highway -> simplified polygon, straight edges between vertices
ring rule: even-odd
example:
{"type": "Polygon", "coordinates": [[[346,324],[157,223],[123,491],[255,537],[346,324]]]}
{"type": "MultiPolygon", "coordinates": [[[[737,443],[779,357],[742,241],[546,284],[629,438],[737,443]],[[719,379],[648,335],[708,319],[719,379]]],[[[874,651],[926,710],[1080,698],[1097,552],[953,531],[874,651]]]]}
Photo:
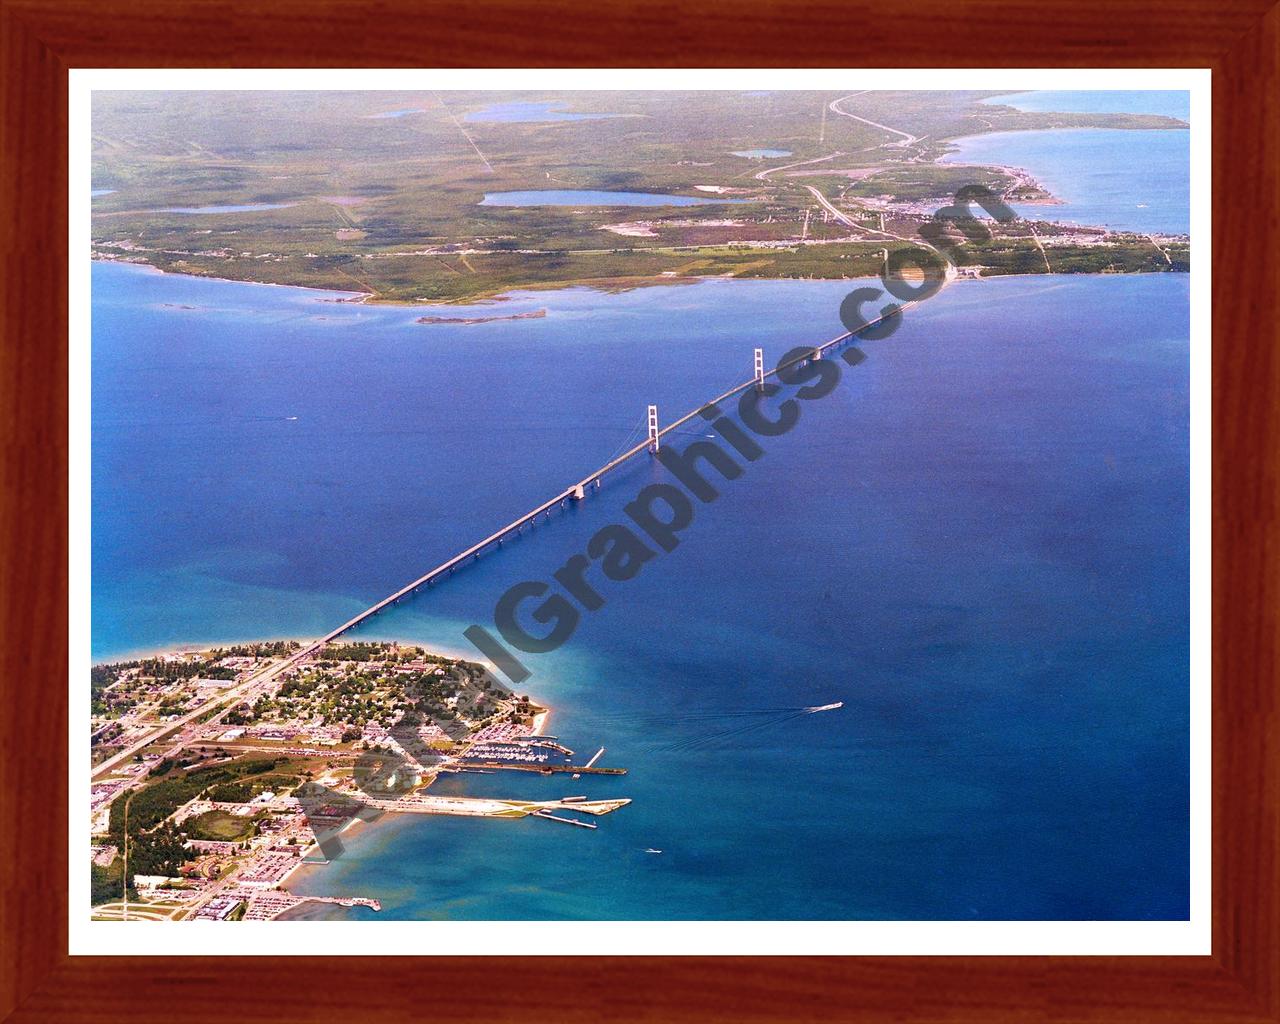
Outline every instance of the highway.
{"type": "Polygon", "coordinates": [[[901,137],[902,141],[891,144],[903,148],[921,140],[922,137],[917,137],[908,133],[848,112],[840,108],[840,104],[848,100],[866,94],[865,91],[845,96],[829,103],[829,109],[837,114],[901,137]]]}
{"type": "Polygon", "coordinates": [[[173,721],[164,723],[141,739],[136,741],[93,768],[92,778],[98,779],[151,744],[181,729],[215,709],[227,707],[231,702],[241,700],[254,686],[268,684],[287,668],[298,662],[297,654],[283,661],[271,663],[251,673],[241,682],[225,691],[216,698],[173,721]]]}
{"type": "Polygon", "coordinates": [[[793,168],[827,161],[839,156],[843,155],[839,150],[825,156],[813,159],[800,161],[783,165],[768,168],[756,173],[754,176],[757,180],[768,181],[769,175],[781,171],[793,168]]]}
{"type": "Polygon", "coordinates": [[[856,230],[914,244],[928,244],[919,239],[914,239],[889,232],[862,226],[858,224],[832,204],[816,187],[806,185],[805,188],[812,193],[817,200],[839,223],[856,230]]]}

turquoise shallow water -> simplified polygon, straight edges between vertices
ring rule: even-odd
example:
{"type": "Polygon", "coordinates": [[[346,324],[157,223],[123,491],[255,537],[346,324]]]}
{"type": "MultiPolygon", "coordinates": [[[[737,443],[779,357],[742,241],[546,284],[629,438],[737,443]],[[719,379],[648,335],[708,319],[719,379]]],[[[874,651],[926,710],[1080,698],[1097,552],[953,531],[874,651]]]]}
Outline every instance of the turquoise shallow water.
{"type": "MultiPolygon", "coordinates": [[[[458,777],[441,788],[506,796],[623,795],[635,801],[590,832],[549,822],[407,818],[360,832],[337,863],[303,883],[310,891],[378,896],[389,918],[1184,918],[1187,911],[1187,276],[1023,278],[958,283],[916,310],[893,339],[871,343],[832,396],[804,405],[801,422],[697,514],[676,551],[657,557],[630,583],[601,583],[606,601],[557,653],[524,656],[534,676],[521,687],[554,707],[551,731],[587,756],[602,744],[626,778],[458,777]],[[840,701],[845,708],[740,732],[743,712],[840,701]]],[[[123,265],[94,265],[93,650],[98,659],[179,643],[318,634],[562,488],[623,444],[655,401],[665,422],[749,373],[753,344],[773,363],[790,346],[839,334],[837,307],[852,282],[719,281],[606,295],[583,289],[513,294],[501,313],[547,308],[546,318],[457,327],[414,325],[421,310],[331,303],[334,294],[169,276],[123,265]]],[[[501,592],[519,579],[545,579],[647,483],[668,477],[644,458],[594,496],[362,630],[461,649],[466,624],[489,623],[501,592]]]]}

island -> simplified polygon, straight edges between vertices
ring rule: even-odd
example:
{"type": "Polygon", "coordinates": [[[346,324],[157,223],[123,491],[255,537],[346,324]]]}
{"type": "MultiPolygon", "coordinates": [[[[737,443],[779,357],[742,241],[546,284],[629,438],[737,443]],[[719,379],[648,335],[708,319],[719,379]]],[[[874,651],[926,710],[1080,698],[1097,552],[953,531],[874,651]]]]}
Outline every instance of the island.
{"type": "Polygon", "coordinates": [[[473,325],[505,321],[545,318],[548,311],[544,308],[539,310],[504,315],[465,317],[433,316],[426,316],[415,319],[416,324],[440,324],[473,325]]]}
{"type": "Polygon", "coordinates": [[[550,709],[504,687],[480,664],[437,654],[411,643],[336,640],[315,648],[293,641],[273,641],[167,653],[92,666],[91,890],[94,920],[274,920],[309,901],[381,909],[378,899],[364,896],[298,896],[288,890],[288,880],[306,864],[323,865],[343,855],[341,835],[364,822],[395,814],[453,815],[510,819],[536,817],[585,828],[597,827],[591,819],[629,804],[627,799],[586,800],[580,797],[538,801],[434,795],[427,790],[440,775],[484,771],[623,775],[623,769],[573,763],[574,752],[544,733],[550,709]]]}

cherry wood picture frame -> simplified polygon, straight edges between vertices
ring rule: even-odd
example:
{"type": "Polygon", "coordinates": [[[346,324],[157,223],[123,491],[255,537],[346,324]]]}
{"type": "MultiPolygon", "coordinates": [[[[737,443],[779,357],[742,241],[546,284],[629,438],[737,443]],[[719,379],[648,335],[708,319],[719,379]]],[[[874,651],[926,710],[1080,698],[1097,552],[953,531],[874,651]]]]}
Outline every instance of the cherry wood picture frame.
{"type": "Polygon", "coordinates": [[[553,0],[501,0],[468,4],[373,0],[0,0],[0,50],[3,54],[3,344],[0,348],[3,434],[0,758],[0,1020],[17,1022],[388,1021],[798,1021],[1280,1021],[1280,890],[1276,886],[1280,736],[1277,727],[1280,446],[1280,357],[1277,353],[1280,9],[1268,0],[996,0],[853,2],[742,0],[734,5],[553,0]],[[379,956],[344,948],[331,957],[70,957],[67,952],[68,478],[67,87],[71,67],[1209,67],[1213,75],[1213,952],[1203,957],[772,957],[623,958],[379,956]]]}

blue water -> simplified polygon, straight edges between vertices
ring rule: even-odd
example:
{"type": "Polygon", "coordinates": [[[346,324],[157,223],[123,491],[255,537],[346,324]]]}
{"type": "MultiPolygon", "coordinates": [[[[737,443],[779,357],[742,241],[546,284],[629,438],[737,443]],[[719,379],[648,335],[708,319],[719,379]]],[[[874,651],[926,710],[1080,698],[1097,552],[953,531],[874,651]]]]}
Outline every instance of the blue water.
{"type": "Polygon", "coordinates": [[[117,191],[113,189],[93,189],[91,192],[91,198],[95,198],[115,193],[117,191]]]}
{"type": "Polygon", "coordinates": [[[987,99],[984,103],[1012,106],[1023,111],[1093,112],[1147,114],[1161,115],[1190,121],[1190,93],[1186,91],[1163,91],[1157,90],[1123,91],[1101,90],[1059,91],[1042,90],[1007,94],[987,99]]]}
{"type": "Polygon", "coordinates": [[[250,212],[288,208],[298,204],[294,203],[279,203],[275,204],[262,203],[258,204],[226,205],[212,205],[200,207],[181,207],[161,208],[160,212],[168,212],[184,214],[212,214],[250,212]]]}
{"type": "Polygon", "coordinates": [[[560,102],[511,102],[507,103],[493,103],[480,110],[468,112],[463,119],[469,122],[492,123],[541,123],[607,119],[618,115],[607,113],[579,113],[560,110],[565,105],[560,102]]]}
{"type": "Polygon", "coordinates": [[[1107,227],[1129,231],[1187,234],[1190,225],[1189,130],[1136,130],[1068,129],[993,133],[952,140],[959,150],[945,157],[943,162],[1015,166],[1025,169],[1064,205],[1013,204],[1018,213],[1033,219],[1107,227]]]}
{"type": "Polygon", "coordinates": [[[741,151],[733,151],[732,155],[748,158],[770,158],[783,157],[792,155],[792,151],[781,150],[777,149],[753,149],[741,151]]]}
{"type": "Polygon", "coordinates": [[[381,112],[365,116],[369,119],[394,119],[426,112],[421,108],[409,108],[405,109],[381,112]]]}
{"type": "Polygon", "coordinates": [[[555,206],[578,207],[622,206],[652,207],[740,203],[748,200],[720,198],[708,198],[640,192],[582,190],[535,190],[488,193],[479,205],[496,206],[555,206]]]}
{"type": "MultiPolygon", "coordinates": [[[[1187,916],[1188,277],[1029,277],[958,283],[916,310],[893,339],[872,343],[832,396],[804,404],[801,422],[697,512],[680,545],[625,584],[596,580],[606,601],[557,653],[524,656],[534,675],[520,687],[555,708],[549,729],[586,757],[602,744],[625,778],[547,779],[512,774],[458,776],[441,790],[510,796],[620,795],[635,801],[588,831],[547,822],[406,817],[351,837],[345,856],[300,887],[381,898],[384,918],[1131,919],[1187,916]],[[738,713],[840,701],[843,710],[791,719],[738,713]],[[744,720],[766,725],[731,737],[744,720]]],[[[319,633],[557,491],[624,444],[655,401],[665,422],[749,373],[754,344],[773,362],[790,346],[837,335],[839,302],[851,282],[717,281],[607,295],[583,289],[514,293],[503,313],[546,307],[546,318],[426,330],[412,322],[421,309],[322,303],[333,294],[169,276],[124,265],[94,265],[93,648],[96,659],[172,644],[319,633]]],[[[464,626],[491,622],[494,600],[515,581],[545,579],[663,470],[645,457],[593,495],[363,630],[464,650],[464,626]]]]}

